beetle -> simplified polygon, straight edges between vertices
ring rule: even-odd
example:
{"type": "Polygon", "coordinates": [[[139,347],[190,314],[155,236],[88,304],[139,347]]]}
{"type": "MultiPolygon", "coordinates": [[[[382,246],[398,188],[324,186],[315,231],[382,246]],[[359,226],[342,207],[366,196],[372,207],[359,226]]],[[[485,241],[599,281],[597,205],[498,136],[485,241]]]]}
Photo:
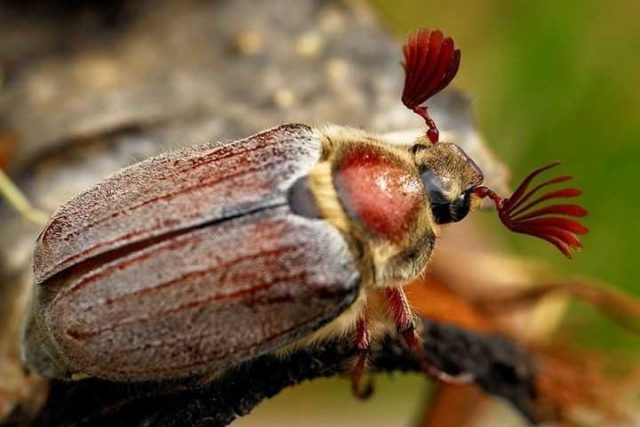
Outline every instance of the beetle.
{"type": "Polygon", "coordinates": [[[444,380],[457,381],[437,371],[425,358],[403,285],[426,271],[442,225],[461,221],[486,198],[492,200],[503,224],[512,231],[545,239],[568,257],[582,245],[578,236],[588,231],[576,218],[585,216],[587,211],[577,204],[540,204],[553,199],[579,196],[579,190],[570,187],[541,194],[545,187],[570,180],[569,175],[553,178],[530,189],[533,179],[556,164],[535,170],[525,178],[510,197],[504,199],[482,184],[483,172],[457,145],[440,141],[437,127],[424,102],[447,86],[458,71],[461,55],[451,38],[439,31],[419,30],[403,46],[405,77],[402,102],[426,121],[426,135],[400,146],[367,131],[334,125],[315,128],[300,124],[285,124],[228,144],[210,144],[173,151],[132,165],[73,198],[58,209],[39,236],[34,251],[35,291],[25,329],[23,356],[28,367],[45,376],[72,379],[90,376],[119,381],[163,380],[192,377],[210,378],[261,354],[286,351],[337,337],[351,336],[359,354],[352,369],[352,387],[357,396],[366,396],[371,390],[358,384],[366,368],[369,345],[385,323],[391,324],[415,352],[426,371],[444,380]]]}

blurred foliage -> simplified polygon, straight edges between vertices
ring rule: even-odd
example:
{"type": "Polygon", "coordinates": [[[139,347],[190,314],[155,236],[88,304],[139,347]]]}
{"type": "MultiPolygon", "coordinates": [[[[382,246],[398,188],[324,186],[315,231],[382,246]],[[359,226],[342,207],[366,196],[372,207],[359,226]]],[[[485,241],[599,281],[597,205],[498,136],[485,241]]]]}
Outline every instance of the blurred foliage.
{"type": "MultiPolygon", "coordinates": [[[[510,235],[509,242],[516,253],[548,260],[567,274],[586,275],[603,280],[640,297],[640,270],[637,266],[640,241],[640,192],[638,188],[640,153],[640,50],[640,4],[629,0],[571,2],[510,0],[371,0],[401,39],[417,27],[438,28],[453,36],[462,50],[462,66],[454,84],[472,95],[480,129],[498,155],[511,166],[515,182],[535,167],[557,159],[563,161],[562,172],[571,172],[584,192],[581,201],[591,212],[586,222],[591,231],[585,240],[585,250],[569,263],[541,241],[518,235],[510,235]]],[[[575,307],[568,321],[581,324],[576,333],[580,342],[608,346],[639,348],[637,337],[629,336],[587,308],[575,307]]],[[[495,227],[497,236],[506,235],[493,218],[486,218],[487,226],[495,227]]]]}

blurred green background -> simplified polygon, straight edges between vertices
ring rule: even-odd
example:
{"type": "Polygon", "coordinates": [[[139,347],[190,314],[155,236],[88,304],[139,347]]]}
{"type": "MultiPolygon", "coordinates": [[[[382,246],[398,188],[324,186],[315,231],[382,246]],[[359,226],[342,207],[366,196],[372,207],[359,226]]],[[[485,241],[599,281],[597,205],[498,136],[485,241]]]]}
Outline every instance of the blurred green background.
{"type": "MultiPolygon", "coordinates": [[[[585,249],[569,262],[546,243],[525,236],[506,233],[493,216],[485,215],[486,226],[495,228],[496,239],[506,239],[514,254],[542,259],[557,267],[560,277],[587,276],[602,280],[640,297],[640,269],[637,265],[640,242],[640,192],[637,187],[640,173],[640,3],[622,0],[606,1],[588,0],[579,2],[506,0],[370,0],[382,20],[401,41],[416,28],[439,28],[453,37],[462,50],[462,66],[453,84],[472,96],[479,129],[500,158],[511,166],[514,184],[535,167],[557,160],[563,161],[562,172],[574,174],[578,186],[584,190],[581,201],[591,212],[586,221],[591,233],[584,239],[585,249]]],[[[376,425],[411,425],[422,410],[426,391],[421,375],[397,375],[377,379],[376,395],[365,405],[351,398],[346,380],[319,381],[285,392],[276,399],[255,409],[256,418],[248,417],[239,421],[237,426],[254,426],[256,421],[279,420],[284,412],[293,425],[376,425]]],[[[563,335],[571,334],[579,345],[599,348],[631,358],[640,348],[640,339],[622,330],[589,307],[574,303],[563,327],[563,335]]],[[[501,425],[522,425],[506,406],[497,416],[501,425]]]]}
{"type": "MultiPolygon", "coordinates": [[[[563,161],[562,171],[575,175],[577,185],[585,191],[581,201],[590,213],[586,221],[591,233],[584,239],[585,250],[568,262],[545,243],[520,235],[511,235],[509,242],[515,253],[547,260],[568,275],[586,275],[602,280],[640,297],[640,268],[637,263],[640,250],[640,102],[640,3],[629,0],[540,1],[480,0],[413,0],[395,1],[371,0],[381,17],[401,39],[419,27],[438,28],[453,36],[462,51],[461,69],[453,84],[472,95],[479,128],[497,154],[513,169],[513,183],[517,182],[533,168],[557,160],[563,161]]],[[[580,324],[575,333],[578,341],[586,345],[639,349],[638,339],[621,331],[590,309],[576,305],[567,321],[580,324]]],[[[495,221],[487,221],[487,227],[496,226],[496,236],[506,235],[495,221]]]]}

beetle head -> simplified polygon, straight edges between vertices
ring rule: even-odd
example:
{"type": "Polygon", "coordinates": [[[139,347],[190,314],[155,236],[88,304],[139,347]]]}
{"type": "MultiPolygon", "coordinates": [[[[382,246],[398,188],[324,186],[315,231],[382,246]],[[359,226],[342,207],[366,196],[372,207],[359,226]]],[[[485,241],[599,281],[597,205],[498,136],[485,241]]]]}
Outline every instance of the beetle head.
{"type": "Polygon", "coordinates": [[[526,177],[509,198],[502,198],[489,188],[481,186],[482,172],[457,145],[439,143],[439,132],[424,103],[431,97],[446,87],[455,76],[459,67],[461,54],[450,37],[445,38],[440,31],[421,30],[412,35],[403,48],[404,58],[405,80],[402,98],[404,105],[422,117],[428,128],[425,136],[413,146],[412,150],[430,201],[434,219],[438,223],[456,222],[462,219],[484,197],[493,201],[503,224],[512,231],[540,238],[554,245],[567,257],[571,257],[572,250],[581,248],[582,244],[578,236],[589,231],[573,217],[586,217],[587,211],[577,204],[552,204],[544,206],[540,204],[553,199],[574,197],[582,193],[576,188],[565,188],[540,194],[541,189],[570,180],[571,176],[558,176],[529,189],[530,185],[536,176],[557,165],[556,163],[535,170],[526,177]]]}
{"type": "Polygon", "coordinates": [[[460,221],[475,207],[479,204],[479,198],[475,196],[474,190],[483,182],[483,175],[480,169],[466,154],[463,150],[453,143],[423,144],[419,143],[413,146],[414,160],[420,173],[429,201],[432,214],[436,223],[441,224],[460,221]]]}

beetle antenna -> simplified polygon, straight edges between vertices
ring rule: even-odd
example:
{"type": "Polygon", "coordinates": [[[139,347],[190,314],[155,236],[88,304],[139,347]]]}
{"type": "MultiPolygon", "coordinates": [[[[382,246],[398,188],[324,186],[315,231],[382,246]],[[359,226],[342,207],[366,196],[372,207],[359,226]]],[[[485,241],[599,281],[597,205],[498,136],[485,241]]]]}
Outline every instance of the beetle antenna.
{"type": "Polygon", "coordinates": [[[554,199],[578,197],[582,192],[575,188],[565,188],[540,194],[540,190],[551,185],[568,181],[573,178],[567,175],[559,176],[541,183],[529,191],[529,186],[538,175],[560,164],[561,163],[552,163],[531,172],[521,183],[509,198],[502,198],[487,187],[477,187],[473,193],[482,198],[488,198],[493,201],[503,224],[512,231],[540,238],[556,246],[566,257],[571,258],[572,250],[582,249],[582,243],[577,235],[588,234],[588,229],[581,223],[571,217],[585,217],[588,213],[582,206],[574,204],[553,204],[542,207],[538,206],[543,202],[554,199]]]}
{"type": "Polygon", "coordinates": [[[402,65],[405,70],[405,80],[402,98],[404,105],[422,117],[428,126],[427,136],[432,143],[437,143],[439,139],[439,132],[435,123],[428,114],[428,108],[422,104],[447,86],[455,76],[459,67],[461,55],[460,50],[455,48],[454,42],[451,37],[444,38],[443,33],[438,30],[431,31],[426,29],[422,29],[412,34],[403,48],[404,59],[402,65]]]}

